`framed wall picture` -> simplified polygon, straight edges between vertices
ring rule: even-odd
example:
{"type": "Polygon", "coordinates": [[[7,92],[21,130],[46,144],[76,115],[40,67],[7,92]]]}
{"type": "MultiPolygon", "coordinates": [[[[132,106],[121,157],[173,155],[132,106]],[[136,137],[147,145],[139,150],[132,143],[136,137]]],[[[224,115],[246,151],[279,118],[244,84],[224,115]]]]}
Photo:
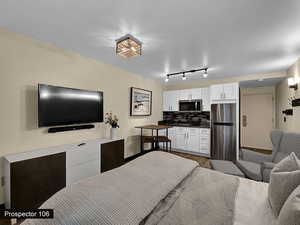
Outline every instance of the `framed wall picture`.
{"type": "Polygon", "coordinates": [[[152,91],[142,89],[138,88],[131,87],[131,92],[130,111],[130,115],[133,116],[150,116],[152,112],[152,91]]]}

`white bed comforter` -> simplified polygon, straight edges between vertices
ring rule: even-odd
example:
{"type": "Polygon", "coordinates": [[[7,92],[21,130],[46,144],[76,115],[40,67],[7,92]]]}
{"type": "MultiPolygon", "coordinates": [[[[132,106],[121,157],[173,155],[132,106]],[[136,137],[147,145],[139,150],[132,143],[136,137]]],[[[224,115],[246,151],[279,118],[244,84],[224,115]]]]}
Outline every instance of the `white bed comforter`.
{"type": "Polygon", "coordinates": [[[41,208],[54,208],[54,219],[38,220],[27,220],[21,225],[125,225],[132,225],[139,224],[169,192],[175,188],[183,179],[197,167],[198,163],[174,155],[162,152],[153,152],[145,155],[121,167],[82,181],[60,191],[53,196],[42,205],[41,208]]]}

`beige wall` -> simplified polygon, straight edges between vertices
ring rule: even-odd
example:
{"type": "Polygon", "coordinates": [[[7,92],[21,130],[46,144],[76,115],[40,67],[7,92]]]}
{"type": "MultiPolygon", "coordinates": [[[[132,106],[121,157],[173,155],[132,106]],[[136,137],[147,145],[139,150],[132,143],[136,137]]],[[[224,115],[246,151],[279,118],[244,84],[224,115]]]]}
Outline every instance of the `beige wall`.
{"type": "MultiPolygon", "coordinates": [[[[120,119],[120,125],[119,136],[124,137],[126,145],[125,156],[129,156],[139,152],[139,130],[133,128],[138,125],[155,123],[161,119],[162,97],[162,87],[159,82],[139,76],[88,58],[27,38],[5,30],[0,29],[0,101],[1,105],[0,112],[0,139],[1,143],[0,157],[4,155],[57,145],[78,142],[84,140],[105,137],[110,130],[103,124],[96,124],[96,129],[50,134],[46,133],[46,129],[37,129],[37,84],[42,83],[91,90],[100,90],[104,92],[104,112],[112,110],[120,119]],[[153,103],[152,116],[148,117],[129,117],[129,99],[130,87],[135,87],[147,89],[153,91],[153,103]]],[[[2,201],[2,188],[0,188],[0,204],[2,201]]]]}
{"type": "Polygon", "coordinates": [[[275,72],[273,73],[264,74],[248,75],[240,76],[232,78],[213,80],[206,80],[204,79],[200,81],[194,81],[190,80],[179,82],[174,84],[170,83],[165,85],[164,90],[176,90],[194,88],[202,87],[206,87],[214,84],[231,83],[243,81],[252,80],[265,79],[270,78],[285,77],[287,73],[283,72],[275,72]]]}
{"type": "MultiPolygon", "coordinates": [[[[300,107],[293,107],[293,116],[286,116],[287,120],[288,121],[284,122],[284,116],[281,112],[286,109],[292,108],[292,106],[288,104],[288,100],[291,96],[292,97],[300,98],[300,89],[299,91],[300,85],[297,91],[293,91],[295,90],[288,87],[287,79],[286,79],[280,83],[276,88],[277,110],[277,120],[278,128],[287,131],[300,132],[300,107]]],[[[300,57],[288,70],[287,75],[288,73],[288,77],[300,77],[300,57]]]]}

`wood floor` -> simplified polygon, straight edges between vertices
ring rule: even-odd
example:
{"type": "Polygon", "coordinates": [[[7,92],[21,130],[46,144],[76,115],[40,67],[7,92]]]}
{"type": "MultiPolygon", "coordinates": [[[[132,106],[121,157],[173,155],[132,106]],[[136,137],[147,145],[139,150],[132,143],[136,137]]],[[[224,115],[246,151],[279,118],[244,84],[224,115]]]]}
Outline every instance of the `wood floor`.
{"type": "Polygon", "coordinates": [[[171,151],[171,153],[185,158],[193,160],[199,163],[199,166],[206,168],[212,169],[210,168],[212,168],[210,162],[211,161],[207,158],[200,156],[193,155],[185,153],[171,151]]]}

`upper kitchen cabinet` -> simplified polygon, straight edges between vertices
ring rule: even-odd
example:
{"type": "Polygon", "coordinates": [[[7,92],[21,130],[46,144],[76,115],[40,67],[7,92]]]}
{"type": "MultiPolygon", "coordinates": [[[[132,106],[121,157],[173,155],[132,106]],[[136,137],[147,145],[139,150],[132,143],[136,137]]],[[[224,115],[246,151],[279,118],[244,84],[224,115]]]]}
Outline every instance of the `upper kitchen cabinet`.
{"type": "Polygon", "coordinates": [[[163,96],[163,111],[178,111],[179,109],[179,103],[178,105],[179,97],[179,91],[164,91],[163,96]]]}
{"type": "Polygon", "coordinates": [[[180,90],[180,93],[179,100],[188,100],[199,99],[203,98],[201,96],[201,88],[198,88],[194,89],[188,89],[180,90]]]}
{"type": "Polygon", "coordinates": [[[235,101],[238,99],[239,89],[238,83],[229,83],[227,84],[223,84],[213,85],[210,87],[211,103],[221,102],[228,101],[235,101]]]}
{"type": "Polygon", "coordinates": [[[199,99],[202,99],[202,106],[203,106],[202,110],[205,111],[210,111],[210,88],[201,88],[201,98],[199,99]]]}

